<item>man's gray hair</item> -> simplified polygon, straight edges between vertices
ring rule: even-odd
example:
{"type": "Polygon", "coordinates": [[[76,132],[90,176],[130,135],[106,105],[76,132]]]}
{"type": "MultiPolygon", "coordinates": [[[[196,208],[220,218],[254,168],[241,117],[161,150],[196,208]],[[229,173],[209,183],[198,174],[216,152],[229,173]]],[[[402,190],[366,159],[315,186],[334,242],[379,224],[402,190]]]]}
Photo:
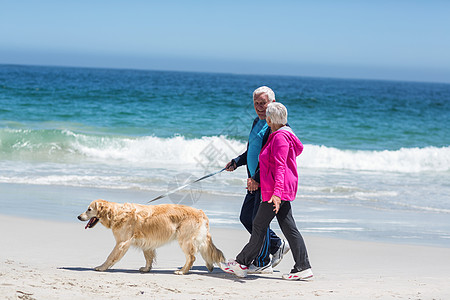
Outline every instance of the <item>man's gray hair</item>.
{"type": "Polygon", "coordinates": [[[273,102],[268,105],[268,106],[266,110],[266,117],[270,118],[270,119],[273,124],[280,125],[286,125],[287,123],[287,115],[288,115],[286,107],[282,104],[278,102],[273,102]]]}
{"type": "Polygon", "coordinates": [[[268,95],[268,97],[269,101],[271,102],[275,101],[275,94],[272,89],[266,86],[262,86],[258,88],[253,92],[253,99],[255,99],[255,96],[264,93],[268,95]]]}

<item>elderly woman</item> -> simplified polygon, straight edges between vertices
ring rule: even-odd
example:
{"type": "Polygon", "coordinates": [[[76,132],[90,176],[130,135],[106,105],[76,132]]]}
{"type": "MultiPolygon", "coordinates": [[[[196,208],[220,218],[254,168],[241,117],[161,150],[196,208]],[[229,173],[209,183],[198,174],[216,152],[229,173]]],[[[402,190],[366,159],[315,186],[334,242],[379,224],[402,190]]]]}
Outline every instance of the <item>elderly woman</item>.
{"type": "Polygon", "coordinates": [[[300,280],[313,277],[304,240],[297,228],[292,214],[291,203],[295,198],[298,184],[298,178],[296,158],[303,151],[303,145],[287,124],[287,111],[284,105],[274,101],[268,105],[266,112],[266,120],[272,131],[259,156],[262,201],[253,222],[253,230],[249,241],[235,259],[220,265],[223,271],[234,274],[240,277],[246,277],[248,268],[261,249],[267,229],[272,219],[276,216],[281,229],[289,243],[294,258],[295,264],[290,273],[282,276],[286,280],[300,280]]]}

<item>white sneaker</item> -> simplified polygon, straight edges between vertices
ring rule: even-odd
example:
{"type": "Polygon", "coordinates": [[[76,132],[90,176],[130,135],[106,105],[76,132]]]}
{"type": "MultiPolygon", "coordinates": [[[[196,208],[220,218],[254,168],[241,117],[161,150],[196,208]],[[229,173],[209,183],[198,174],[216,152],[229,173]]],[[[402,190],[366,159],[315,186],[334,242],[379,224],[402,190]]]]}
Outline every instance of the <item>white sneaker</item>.
{"type": "Polygon", "coordinates": [[[258,267],[253,264],[251,264],[248,268],[248,274],[271,274],[273,273],[273,269],[271,264],[269,263],[268,265],[260,267],[258,267]]]}
{"type": "Polygon", "coordinates": [[[289,274],[285,274],[281,277],[284,279],[289,280],[302,280],[309,279],[313,277],[313,274],[311,268],[300,271],[295,270],[297,269],[292,269],[290,273],[289,274]]]}
{"type": "Polygon", "coordinates": [[[289,252],[290,248],[289,244],[285,241],[283,239],[279,248],[272,258],[272,266],[273,268],[277,266],[281,261],[282,260],[284,255],[289,252]]]}
{"type": "Polygon", "coordinates": [[[232,274],[235,274],[236,276],[244,278],[247,277],[248,267],[240,264],[238,263],[234,260],[230,260],[226,263],[221,262],[220,264],[220,267],[224,272],[232,274]]]}

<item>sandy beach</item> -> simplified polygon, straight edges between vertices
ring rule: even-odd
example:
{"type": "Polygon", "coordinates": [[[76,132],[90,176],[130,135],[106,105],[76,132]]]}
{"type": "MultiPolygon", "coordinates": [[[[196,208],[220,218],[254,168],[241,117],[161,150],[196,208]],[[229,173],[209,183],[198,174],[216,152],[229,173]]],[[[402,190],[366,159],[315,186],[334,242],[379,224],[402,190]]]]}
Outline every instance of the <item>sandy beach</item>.
{"type": "MultiPolygon", "coordinates": [[[[144,264],[143,255],[137,249],[131,249],[120,262],[107,272],[95,272],[92,268],[102,263],[114,245],[112,233],[100,225],[93,229],[85,230],[84,223],[76,221],[74,215],[74,222],[53,222],[0,215],[0,224],[3,239],[0,249],[0,294],[3,299],[199,299],[280,299],[450,299],[450,249],[407,245],[352,241],[312,236],[305,236],[315,276],[313,280],[292,282],[282,280],[281,275],[289,271],[294,263],[290,252],[271,275],[251,275],[243,280],[223,272],[218,268],[208,274],[200,255],[189,275],[182,276],[172,273],[184,263],[184,256],[175,242],[158,249],[157,263],[150,273],[142,274],[137,270],[144,264]]],[[[233,258],[248,239],[249,235],[243,230],[211,228],[214,242],[225,254],[227,258],[233,258]]]]}

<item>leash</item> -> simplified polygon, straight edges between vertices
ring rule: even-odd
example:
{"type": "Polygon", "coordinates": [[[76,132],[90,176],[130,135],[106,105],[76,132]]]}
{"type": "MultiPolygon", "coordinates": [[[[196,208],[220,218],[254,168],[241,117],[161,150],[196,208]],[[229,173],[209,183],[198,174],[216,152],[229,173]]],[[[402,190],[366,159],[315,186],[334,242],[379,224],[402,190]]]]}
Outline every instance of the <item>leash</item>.
{"type": "Polygon", "coordinates": [[[195,183],[210,177],[220,173],[224,171],[227,168],[224,168],[220,170],[209,174],[195,180],[189,182],[181,186],[171,190],[149,201],[146,203],[150,203],[154,201],[158,200],[167,196],[184,188],[190,185],[191,184],[195,183]]]}

